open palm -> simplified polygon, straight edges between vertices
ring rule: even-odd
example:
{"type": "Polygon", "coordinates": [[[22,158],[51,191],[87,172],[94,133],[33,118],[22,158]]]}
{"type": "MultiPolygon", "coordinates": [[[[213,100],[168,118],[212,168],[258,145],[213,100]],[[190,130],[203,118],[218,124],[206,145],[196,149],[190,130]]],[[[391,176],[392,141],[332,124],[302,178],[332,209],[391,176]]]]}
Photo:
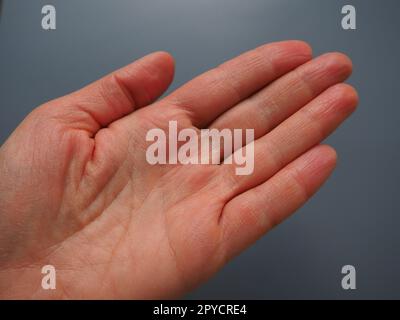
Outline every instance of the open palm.
{"type": "Polygon", "coordinates": [[[38,107],[22,122],[0,150],[0,296],[10,298],[170,298],[184,294],[211,276],[229,260],[302,205],[325,181],[335,166],[336,155],[333,149],[319,144],[356,108],[357,96],[354,89],[342,83],[351,73],[351,61],[342,54],[332,53],[313,59],[308,45],[299,41],[288,41],[261,46],[221,65],[194,79],[163,99],[155,101],[168,87],[173,78],[174,62],[167,53],[153,53],[76,92],[38,107]],[[146,160],[146,133],[153,128],[167,129],[170,120],[177,121],[180,128],[255,129],[255,165],[253,175],[235,175],[235,164],[205,165],[151,165],[146,160]],[[41,267],[50,264],[57,270],[57,290],[43,290],[41,286],[41,267]]]}

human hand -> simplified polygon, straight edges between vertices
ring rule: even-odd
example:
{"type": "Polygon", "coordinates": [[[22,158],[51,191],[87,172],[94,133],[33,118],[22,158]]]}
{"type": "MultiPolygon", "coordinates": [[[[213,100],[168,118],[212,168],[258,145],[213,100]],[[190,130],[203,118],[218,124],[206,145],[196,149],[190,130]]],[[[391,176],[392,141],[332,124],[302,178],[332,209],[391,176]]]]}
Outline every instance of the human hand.
{"type": "Polygon", "coordinates": [[[327,178],[335,166],[336,154],[331,147],[318,144],[353,112],[357,103],[357,94],[353,88],[342,83],[350,74],[352,67],[349,59],[342,54],[332,53],[313,59],[308,45],[298,41],[288,41],[261,46],[221,65],[194,79],[163,99],[155,101],[168,87],[173,78],[174,62],[168,54],[160,52],[151,54],[78,91],[38,107],[22,122],[0,149],[0,296],[4,298],[72,298],[76,299],[113,298],[170,298],[180,296],[205,281],[231,259],[305,203],[327,178]],[[146,133],[153,128],[167,129],[169,120],[177,121],[180,128],[255,129],[255,165],[253,174],[246,176],[235,175],[234,164],[206,165],[150,165],[146,160],[146,133]],[[57,269],[57,290],[42,290],[41,285],[41,267],[50,264],[57,269]]]}

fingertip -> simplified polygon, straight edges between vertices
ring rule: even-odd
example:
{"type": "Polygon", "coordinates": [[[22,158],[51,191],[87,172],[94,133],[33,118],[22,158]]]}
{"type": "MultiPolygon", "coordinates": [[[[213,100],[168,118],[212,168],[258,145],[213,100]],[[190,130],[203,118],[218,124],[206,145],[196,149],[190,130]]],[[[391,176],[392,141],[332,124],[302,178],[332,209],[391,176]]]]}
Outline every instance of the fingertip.
{"type": "Polygon", "coordinates": [[[352,86],[348,84],[344,83],[341,83],[331,87],[331,93],[339,103],[337,103],[337,107],[342,110],[347,114],[349,114],[355,111],[358,105],[359,101],[359,97],[357,92],[355,88],[352,86]]]}
{"type": "Polygon", "coordinates": [[[292,163],[291,167],[295,168],[296,175],[302,183],[307,196],[307,198],[312,196],[329,177],[335,169],[337,160],[337,153],[333,148],[327,145],[317,145],[302,156],[292,163]]]}
{"type": "Polygon", "coordinates": [[[165,51],[157,51],[153,53],[156,56],[167,65],[174,67],[175,65],[175,60],[173,56],[169,52],[165,51]]]}
{"type": "Polygon", "coordinates": [[[269,57],[269,60],[274,61],[274,68],[277,74],[281,75],[311,60],[312,58],[312,50],[310,46],[303,41],[297,40],[288,40],[290,41],[273,42],[275,43],[268,44],[262,47],[261,48],[263,54],[269,57]]]}
{"type": "Polygon", "coordinates": [[[323,158],[325,163],[329,166],[333,168],[336,166],[338,155],[336,151],[332,146],[322,144],[324,145],[320,145],[316,148],[318,148],[320,153],[323,158]]]}
{"type": "Polygon", "coordinates": [[[145,56],[152,58],[152,63],[158,67],[164,75],[166,75],[169,81],[173,81],[172,80],[175,70],[175,60],[172,55],[168,52],[164,51],[157,51],[145,56]]]}
{"type": "Polygon", "coordinates": [[[288,40],[287,43],[294,47],[300,52],[301,52],[306,56],[312,57],[313,53],[313,50],[310,44],[305,41],[301,40],[288,40]]]}
{"type": "Polygon", "coordinates": [[[359,103],[359,96],[357,90],[351,85],[344,83],[341,84],[341,85],[343,89],[341,89],[345,92],[343,94],[345,99],[347,100],[349,105],[355,110],[359,103]]]}
{"type": "Polygon", "coordinates": [[[312,48],[307,42],[300,40],[287,40],[285,41],[276,42],[268,45],[270,46],[274,46],[278,52],[286,51],[289,53],[304,57],[306,60],[310,60],[312,58],[313,52],[312,48]]]}
{"type": "Polygon", "coordinates": [[[307,175],[316,177],[320,175],[325,177],[329,175],[333,170],[336,166],[337,159],[337,155],[336,150],[332,147],[328,145],[317,145],[306,153],[303,158],[299,158],[303,163],[303,170],[307,175]]]}
{"type": "Polygon", "coordinates": [[[321,59],[323,59],[325,66],[326,70],[327,68],[331,74],[335,74],[339,76],[340,78],[344,80],[349,77],[352,73],[353,69],[353,64],[351,59],[346,55],[342,53],[338,52],[331,52],[325,54],[321,56],[321,59]]]}

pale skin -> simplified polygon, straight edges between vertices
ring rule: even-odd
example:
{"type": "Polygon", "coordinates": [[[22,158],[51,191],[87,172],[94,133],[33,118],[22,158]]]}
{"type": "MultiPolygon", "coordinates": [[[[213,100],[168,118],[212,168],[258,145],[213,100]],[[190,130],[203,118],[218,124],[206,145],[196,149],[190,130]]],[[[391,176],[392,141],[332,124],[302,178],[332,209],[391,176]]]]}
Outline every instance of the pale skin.
{"type": "Polygon", "coordinates": [[[78,91],[35,108],[0,148],[0,298],[128,299],[175,298],[183,295],[208,279],[229,261],[294,212],[318,190],[334,169],[337,157],[333,148],[319,144],[340,125],[355,109],[358,100],[356,91],[344,82],[352,71],[351,60],[341,53],[329,53],[313,59],[310,46],[297,40],[264,45],[222,64],[192,80],[163,99],[158,99],[173,80],[174,62],[170,55],[163,52],[152,53],[78,91]],[[253,175],[236,176],[234,164],[206,165],[151,165],[146,161],[145,152],[148,145],[144,137],[151,128],[167,128],[169,119],[177,121],[180,128],[255,128],[255,169],[253,175]],[[57,272],[57,290],[43,290],[41,286],[43,265],[53,265],[57,272]]]}

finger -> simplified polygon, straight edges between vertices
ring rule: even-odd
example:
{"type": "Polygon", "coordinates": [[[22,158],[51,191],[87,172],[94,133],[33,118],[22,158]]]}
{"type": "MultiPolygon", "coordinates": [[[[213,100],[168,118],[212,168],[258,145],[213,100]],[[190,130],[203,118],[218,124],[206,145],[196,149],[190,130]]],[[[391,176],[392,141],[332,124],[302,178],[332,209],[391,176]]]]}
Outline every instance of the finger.
{"type": "Polygon", "coordinates": [[[210,126],[214,128],[221,130],[225,128],[232,129],[245,129],[250,128],[254,129],[256,139],[266,134],[284,120],[332,85],[342,82],[350,76],[352,69],[352,63],[348,57],[339,53],[329,53],[304,64],[280,78],[268,86],[249,98],[244,100],[240,103],[223,114],[210,126]]]}
{"type": "Polygon", "coordinates": [[[149,104],[159,97],[168,87],[173,79],[174,69],[174,62],[172,57],[168,53],[162,52],[155,52],[144,57],[116,71],[72,94],[61,99],[67,98],[68,102],[57,112],[73,114],[71,120],[86,128],[89,132],[94,132],[116,120],[123,117],[137,109],[149,104]]]}
{"type": "Polygon", "coordinates": [[[194,125],[198,127],[205,127],[211,123],[215,118],[245,98],[259,90],[272,81],[298,66],[311,59],[312,54],[311,49],[306,43],[299,41],[288,41],[274,43],[262,46],[241,55],[197,77],[180,88],[167,97],[165,101],[188,113],[194,125]]]}
{"type": "MultiPolygon", "coordinates": [[[[231,194],[238,194],[265,181],[287,164],[315,145],[319,143],[324,139],[348,117],[355,109],[358,102],[358,98],[355,89],[348,85],[344,84],[337,84],[327,90],[293,115],[287,119],[269,133],[254,142],[254,170],[253,174],[240,176],[236,175],[236,167],[235,162],[231,160],[233,164],[224,164],[222,167],[225,177],[225,187],[231,194]]],[[[232,156],[234,157],[237,152],[242,152],[244,148],[235,152],[232,156]]]]}
{"type": "Polygon", "coordinates": [[[281,170],[269,180],[260,185],[245,192],[234,198],[226,204],[220,218],[220,224],[223,231],[223,236],[224,250],[227,254],[228,259],[243,250],[259,238],[276,225],[281,222],[305,203],[320,187],[327,180],[334,168],[336,163],[336,153],[331,147],[319,145],[298,158],[281,170]]]}

